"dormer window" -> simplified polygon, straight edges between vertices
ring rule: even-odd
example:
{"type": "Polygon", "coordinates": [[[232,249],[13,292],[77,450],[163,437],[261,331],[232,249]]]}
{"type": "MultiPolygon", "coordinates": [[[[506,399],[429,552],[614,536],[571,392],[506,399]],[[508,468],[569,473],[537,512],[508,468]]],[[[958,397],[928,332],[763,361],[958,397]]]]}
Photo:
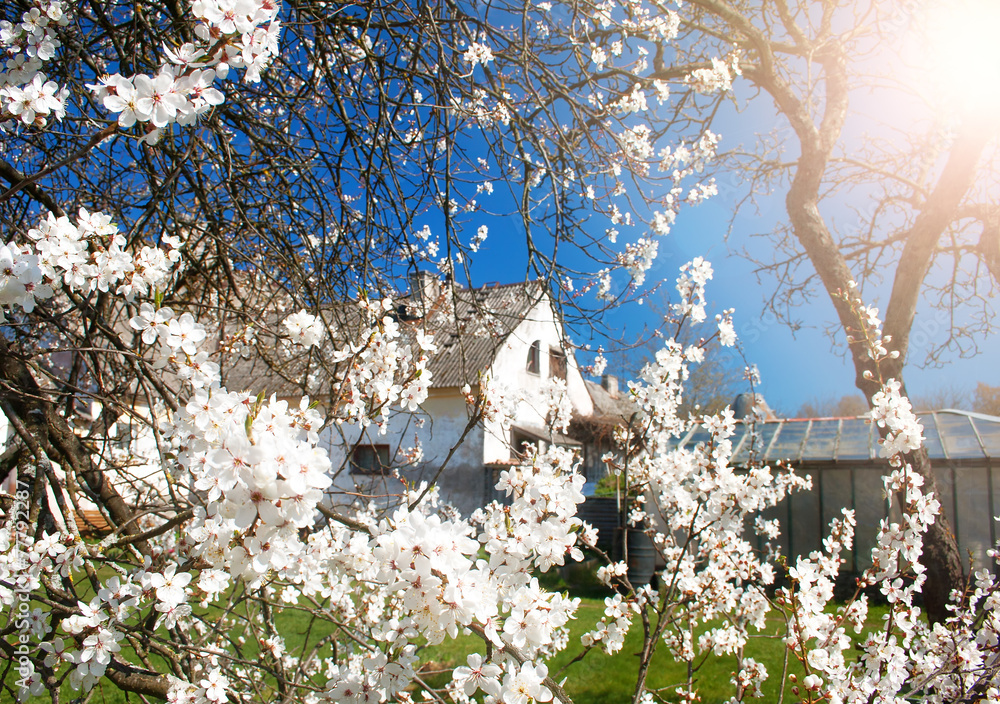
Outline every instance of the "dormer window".
{"type": "Polygon", "coordinates": [[[541,371],[540,366],[540,357],[541,341],[536,339],[531,345],[528,352],[526,367],[527,372],[533,374],[540,375],[541,371]]]}
{"type": "Polygon", "coordinates": [[[549,377],[566,380],[567,375],[567,359],[565,354],[562,350],[555,348],[550,348],[549,353],[549,377]]]}

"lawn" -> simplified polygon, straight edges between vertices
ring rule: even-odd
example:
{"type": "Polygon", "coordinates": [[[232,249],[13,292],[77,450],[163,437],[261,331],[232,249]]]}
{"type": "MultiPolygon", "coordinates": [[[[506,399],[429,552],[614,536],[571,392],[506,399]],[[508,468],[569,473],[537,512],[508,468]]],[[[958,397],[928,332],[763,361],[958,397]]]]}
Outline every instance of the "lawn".
{"type": "MultiPolygon", "coordinates": [[[[612,656],[595,647],[583,660],[569,664],[581,650],[580,637],[600,619],[604,609],[604,598],[592,594],[582,597],[577,619],[570,624],[570,646],[548,662],[550,673],[558,681],[565,679],[564,688],[576,704],[623,704],[631,700],[638,674],[639,656],[643,639],[641,622],[636,618],[621,651],[612,656]]],[[[787,676],[782,678],[786,648],[779,634],[785,627],[778,615],[769,618],[767,629],[758,636],[752,636],[744,654],[765,666],[769,674],[760,702],[777,702],[782,683],[786,689],[786,701],[793,701],[787,676]]],[[[428,679],[433,686],[441,686],[449,680],[451,668],[464,664],[468,653],[485,653],[482,640],[470,634],[426,649],[421,654],[428,679]],[[431,668],[449,673],[435,676],[430,673],[431,668]]],[[[722,704],[736,693],[731,681],[736,669],[736,657],[709,655],[696,671],[695,680],[703,704],[722,704]]],[[[662,644],[654,657],[646,681],[646,689],[671,688],[686,682],[686,664],[674,661],[662,644]]],[[[871,606],[866,631],[881,626],[886,607],[871,606]]],[[[793,657],[788,661],[788,674],[803,675],[802,667],[793,657]]],[[[672,691],[663,693],[668,700],[677,700],[672,691]]]]}
{"type": "MultiPolygon", "coordinates": [[[[595,597],[582,597],[578,617],[571,625],[569,647],[549,662],[550,673],[559,680],[566,679],[564,687],[576,704],[619,704],[630,701],[637,677],[642,639],[642,624],[636,619],[621,651],[613,656],[595,648],[582,660],[562,670],[580,651],[580,637],[603,615],[604,599],[595,597]]],[[[736,656],[717,657],[710,655],[696,674],[696,682],[705,704],[712,704],[726,701],[735,693],[730,681],[735,670],[736,656]]],[[[778,637],[753,638],[747,649],[747,655],[764,664],[770,674],[763,701],[777,701],[785,647],[778,637]]],[[[484,652],[482,641],[474,636],[462,636],[458,639],[428,648],[422,653],[422,661],[437,669],[450,669],[465,662],[466,655],[473,652],[484,652]]],[[[659,688],[682,684],[686,678],[686,665],[673,661],[661,645],[647,676],[647,688],[659,688]]],[[[433,685],[438,686],[446,682],[450,675],[429,678],[433,685]]],[[[772,636],[776,635],[781,625],[777,618],[769,624],[772,636]]],[[[797,663],[791,662],[789,672],[802,672],[797,663]]]]}
{"type": "MultiPolygon", "coordinates": [[[[636,619],[621,651],[612,657],[595,648],[581,662],[569,663],[581,650],[580,637],[600,619],[604,608],[604,595],[592,589],[582,594],[577,619],[570,623],[570,646],[548,663],[550,672],[559,681],[565,680],[565,688],[576,704],[623,704],[630,701],[637,675],[642,637],[641,623],[636,619]]],[[[467,655],[474,652],[485,653],[484,643],[478,637],[468,634],[435,646],[427,646],[420,649],[421,677],[433,687],[443,686],[449,681],[451,668],[466,663],[467,655]]],[[[753,637],[745,653],[764,665],[770,675],[765,685],[763,701],[778,701],[785,647],[778,635],[783,627],[780,619],[774,616],[762,637],[753,637]]],[[[732,656],[717,657],[710,655],[696,673],[696,682],[704,704],[714,704],[726,701],[735,693],[730,681],[735,670],[736,657],[732,656]]],[[[298,653],[308,638],[310,644],[323,635],[314,626],[307,637],[308,617],[301,612],[286,611],[277,616],[277,624],[290,653],[298,653]]],[[[673,661],[662,645],[654,659],[647,678],[647,687],[651,689],[681,685],[686,679],[686,665],[673,661]]],[[[101,704],[123,704],[138,700],[128,697],[104,680],[89,701],[101,704]]],[[[870,627],[880,623],[882,611],[873,609],[869,617],[870,627]]],[[[66,687],[62,698],[68,702],[79,694],[66,687]]],[[[789,673],[802,673],[798,663],[793,660],[789,663],[789,673]]],[[[30,704],[39,704],[50,701],[46,696],[29,699],[30,704]]]]}

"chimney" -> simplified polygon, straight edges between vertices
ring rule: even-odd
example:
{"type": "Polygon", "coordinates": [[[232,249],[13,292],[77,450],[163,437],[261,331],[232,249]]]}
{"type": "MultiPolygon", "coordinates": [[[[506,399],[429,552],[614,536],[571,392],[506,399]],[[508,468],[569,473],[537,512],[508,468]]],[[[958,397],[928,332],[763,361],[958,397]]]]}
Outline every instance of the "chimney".
{"type": "Polygon", "coordinates": [[[436,302],[441,294],[441,282],[433,273],[425,271],[419,271],[408,276],[414,307],[419,309],[425,315],[436,302]]]}
{"type": "Polygon", "coordinates": [[[602,376],[601,385],[604,390],[608,392],[609,396],[613,399],[617,399],[619,396],[619,386],[617,377],[613,375],[607,374],[602,376]]]}
{"type": "Polygon", "coordinates": [[[761,394],[741,393],[736,396],[731,406],[734,415],[737,420],[741,420],[749,415],[756,415],[765,420],[773,420],[777,417],[765,401],[761,394]]]}

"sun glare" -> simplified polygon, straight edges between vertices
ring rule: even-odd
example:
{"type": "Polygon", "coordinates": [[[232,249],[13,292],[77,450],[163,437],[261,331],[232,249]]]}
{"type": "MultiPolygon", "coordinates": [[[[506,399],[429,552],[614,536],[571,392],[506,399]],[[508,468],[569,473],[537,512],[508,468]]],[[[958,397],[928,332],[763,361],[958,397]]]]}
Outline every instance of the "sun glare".
{"type": "Polygon", "coordinates": [[[931,88],[944,107],[966,112],[973,110],[995,110],[1000,108],[1000,0],[946,0],[933,3],[917,18],[917,63],[925,72],[931,88]]]}

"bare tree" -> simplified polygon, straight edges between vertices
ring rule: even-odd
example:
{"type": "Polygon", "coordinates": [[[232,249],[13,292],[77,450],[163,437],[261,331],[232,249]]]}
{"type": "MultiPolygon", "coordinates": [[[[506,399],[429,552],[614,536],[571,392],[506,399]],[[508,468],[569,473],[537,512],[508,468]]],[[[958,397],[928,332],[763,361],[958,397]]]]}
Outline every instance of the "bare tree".
{"type": "Polygon", "coordinates": [[[919,394],[910,399],[915,411],[936,411],[944,409],[951,409],[972,410],[972,404],[968,390],[960,387],[943,386],[919,394]]]}
{"type": "MultiPolygon", "coordinates": [[[[858,301],[859,291],[874,297],[882,281],[892,282],[884,305],[884,334],[899,357],[877,366],[860,343],[850,345],[858,389],[870,400],[882,379],[903,380],[903,368],[910,355],[910,335],[921,300],[948,329],[942,341],[928,352],[931,362],[946,354],[974,354],[976,338],[991,329],[993,314],[990,298],[998,281],[996,216],[990,192],[996,186],[995,111],[984,109],[934,113],[933,98],[921,99],[914,86],[874,70],[890,65],[899,70],[899,36],[916,23],[916,7],[876,1],[862,3],[695,0],[681,25],[681,42],[657,49],[652,76],[666,80],[726,63],[752,86],[745,100],[772,103],[777,111],[776,134],[761,136],[759,148],[731,152],[732,184],[749,183],[748,204],[775,192],[782,193],[788,221],[769,234],[771,258],[757,260],[762,270],[778,282],[770,306],[794,326],[794,306],[817,295],[827,295],[834,307],[838,331],[850,340],[868,335],[870,326],[858,301]],[[875,136],[858,142],[851,135],[874,126],[858,105],[862,92],[916,106],[922,112],[911,124],[911,134],[899,136],[900,128],[875,122],[875,136]],[[951,274],[947,277],[927,277],[934,268],[951,274]],[[853,216],[833,218],[838,209],[853,216]]],[[[950,591],[963,585],[962,566],[949,526],[943,520],[932,528],[925,557],[929,571],[928,608],[932,619],[943,620],[950,591]]],[[[933,487],[934,479],[925,451],[909,458],[933,487]]]]}
{"type": "Polygon", "coordinates": [[[1000,387],[995,386],[991,386],[983,382],[977,384],[974,394],[973,407],[975,411],[992,415],[1000,415],[1000,387]]]}
{"type": "Polygon", "coordinates": [[[804,418],[837,417],[853,417],[864,415],[868,410],[868,402],[857,394],[843,396],[838,399],[829,398],[825,399],[813,399],[802,404],[797,411],[798,416],[804,418]]]}
{"type": "MultiPolygon", "coordinates": [[[[931,361],[946,353],[974,354],[976,337],[989,329],[993,315],[990,297],[997,283],[997,214],[989,194],[996,183],[995,116],[985,109],[937,118],[926,108],[924,122],[913,120],[910,135],[884,125],[881,133],[859,143],[851,136],[873,124],[863,120],[862,93],[928,108],[906,83],[872,73],[898,60],[898,39],[915,21],[913,8],[888,2],[730,2],[726,0],[693,0],[681,30],[684,39],[676,53],[656,52],[654,77],[673,78],[717,57],[728,57],[752,88],[746,100],[774,103],[781,138],[762,138],[760,149],[731,154],[738,178],[747,178],[753,197],[783,192],[788,221],[769,235],[773,258],[758,262],[778,283],[770,305],[791,321],[795,305],[819,293],[829,295],[841,333],[859,339],[869,327],[856,301],[859,292],[874,299],[883,280],[891,285],[879,308],[884,312],[884,333],[900,356],[877,368],[861,344],[851,344],[857,388],[870,399],[881,378],[903,380],[904,365],[910,358],[910,334],[921,301],[940,313],[948,333],[930,353],[931,361]],[[933,269],[952,273],[945,283],[927,276],[933,269]],[[836,219],[838,209],[854,216],[836,219]]],[[[949,591],[962,585],[962,565],[947,522],[938,521],[928,536],[925,556],[929,578],[925,596],[931,618],[943,619],[949,591]]],[[[925,451],[909,458],[933,487],[933,475],[925,451]]]]}

